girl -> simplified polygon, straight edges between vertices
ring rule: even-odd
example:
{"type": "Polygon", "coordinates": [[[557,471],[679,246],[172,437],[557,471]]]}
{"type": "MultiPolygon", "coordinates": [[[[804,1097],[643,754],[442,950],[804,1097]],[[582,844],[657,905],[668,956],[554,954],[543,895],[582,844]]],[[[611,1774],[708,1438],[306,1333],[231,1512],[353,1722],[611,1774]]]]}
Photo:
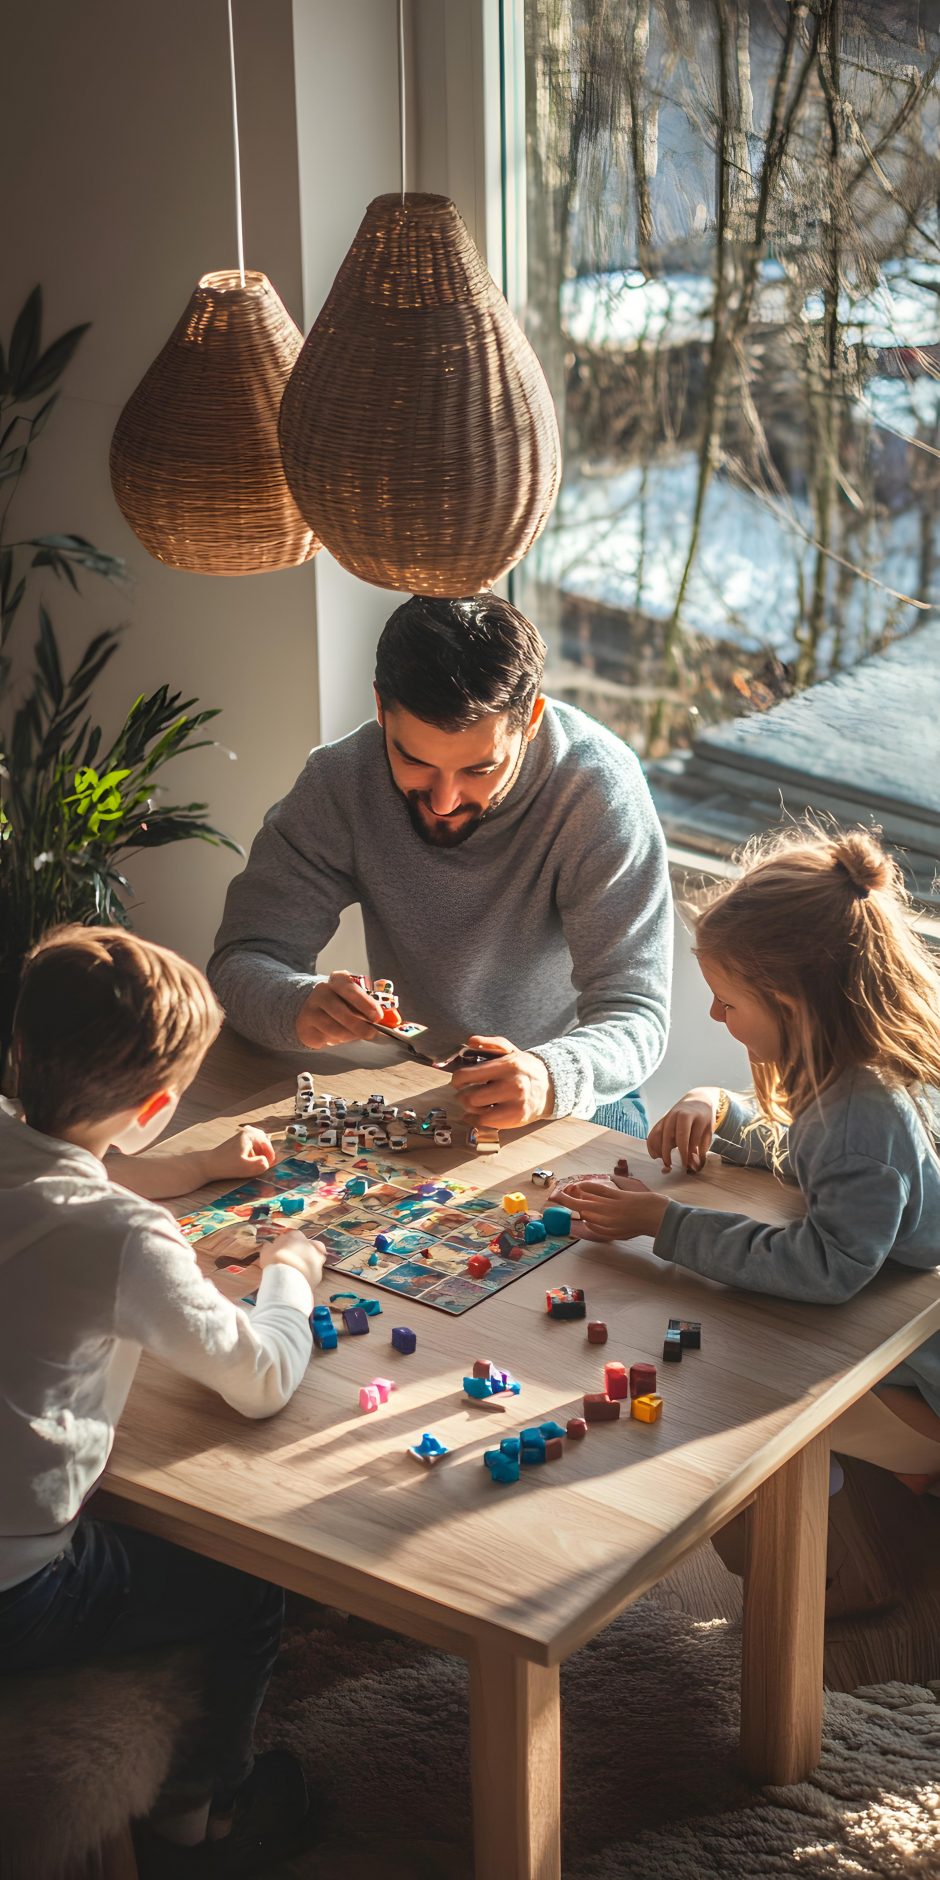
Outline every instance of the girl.
{"type": "MultiPolygon", "coordinates": [[[[721,889],[695,920],[696,956],[712,995],[711,1016],[747,1048],[753,1076],[752,1099],[707,1086],[689,1092],[651,1129],[648,1150],[669,1170],[674,1149],[690,1172],[701,1167],[709,1147],[735,1163],[765,1163],[797,1180],[807,1204],[804,1219],[774,1228],[738,1215],[680,1204],[634,1180],[583,1178],[565,1190],[593,1235],[608,1240],[653,1235],[655,1253],[716,1280],[788,1299],[834,1304],[854,1296],[888,1259],[927,1270],[940,1261],[940,1165],[930,1122],[929,1090],[940,1085],[940,977],[912,924],[898,866],[864,830],[827,837],[816,832],[765,839],[748,851],[740,879],[721,889]]],[[[832,1449],[889,1468],[921,1491],[940,1477],[940,1338],[937,1333],[831,1427],[832,1449]]]]}

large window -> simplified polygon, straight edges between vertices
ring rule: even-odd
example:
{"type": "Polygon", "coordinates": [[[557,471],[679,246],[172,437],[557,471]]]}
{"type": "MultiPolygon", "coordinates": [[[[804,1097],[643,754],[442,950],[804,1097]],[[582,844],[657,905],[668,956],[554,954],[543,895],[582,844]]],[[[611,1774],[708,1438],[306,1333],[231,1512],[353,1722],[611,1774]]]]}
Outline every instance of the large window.
{"type": "Polygon", "coordinates": [[[545,535],[515,578],[514,594],[550,639],[550,689],[599,716],[648,758],[685,748],[705,726],[769,707],[918,631],[937,597],[937,490],[940,480],[940,33],[924,4],[873,0],[525,0],[526,319],[557,399],[566,465],[560,500],[545,535]]]}

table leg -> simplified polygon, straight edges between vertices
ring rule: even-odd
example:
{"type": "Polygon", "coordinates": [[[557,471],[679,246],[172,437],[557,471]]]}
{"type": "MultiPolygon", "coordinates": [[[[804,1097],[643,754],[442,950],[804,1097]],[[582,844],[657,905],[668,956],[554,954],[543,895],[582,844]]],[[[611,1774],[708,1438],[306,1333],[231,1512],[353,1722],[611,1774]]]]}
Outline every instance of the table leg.
{"type": "Polygon", "coordinates": [[[748,1512],[742,1654],[741,1752],[745,1770],[754,1781],[785,1784],[804,1779],[818,1763],[821,1747],[825,1582],[828,1511],[828,1438],[823,1432],[763,1484],[748,1512]]]}
{"type": "Polygon", "coordinates": [[[559,1678],[558,1667],[544,1668],[520,1658],[479,1648],[470,1662],[471,1752],[475,1873],[478,1880],[560,1880],[561,1781],[559,1678]]]}

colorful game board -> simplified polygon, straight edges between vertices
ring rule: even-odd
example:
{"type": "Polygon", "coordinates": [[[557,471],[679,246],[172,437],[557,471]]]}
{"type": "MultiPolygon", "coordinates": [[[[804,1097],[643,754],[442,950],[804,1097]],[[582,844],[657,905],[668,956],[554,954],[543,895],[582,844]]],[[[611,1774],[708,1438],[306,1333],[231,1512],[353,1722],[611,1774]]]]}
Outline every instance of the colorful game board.
{"type": "MultiPolygon", "coordinates": [[[[327,1265],[351,1292],[359,1279],[450,1314],[462,1314],[571,1244],[571,1237],[551,1237],[531,1245],[519,1244],[518,1258],[503,1258],[490,1244],[511,1222],[501,1207],[501,1196],[420,1169],[406,1157],[389,1161],[385,1149],[349,1157],[336,1149],[284,1141],[284,1154],[264,1176],[244,1183],[179,1221],[184,1236],[209,1256],[222,1284],[228,1275],[248,1302],[258,1277],[258,1246],[294,1228],[327,1247],[327,1265]],[[486,1252],[493,1263],[484,1278],[472,1278],[466,1267],[474,1252],[486,1252]],[[370,1183],[364,1195],[347,1196],[344,1185],[356,1176],[370,1183]],[[391,1242],[387,1251],[376,1251],[373,1241],[383,1233],[391,1242]],[[301,1210],[282,1212],[281,1202],[302,1200],[301,1210]],[[419,1187],[433,1182],[442,1193],[418,1193],[419,1187]],[[271,1208],[265,1218],[250,1219],[265,1203],[271,1208]]],[[[539,1204],[533,1197],[532,1214],[539,1213],[539,1204]]]]}

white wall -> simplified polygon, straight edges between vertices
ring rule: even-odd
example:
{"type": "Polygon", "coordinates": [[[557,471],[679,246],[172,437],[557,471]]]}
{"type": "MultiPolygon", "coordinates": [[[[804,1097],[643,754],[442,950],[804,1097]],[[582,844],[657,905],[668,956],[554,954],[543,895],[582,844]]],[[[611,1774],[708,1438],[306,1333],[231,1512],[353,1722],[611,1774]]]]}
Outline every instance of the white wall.
{"type": "MultiPolygon", "coordinates": [[[[207,799],[215,822],[247,844],[268,804],[287,787],[318,736],[314,577],[312,567],[268,576],[212,578],[180,573],[152,561],[124,523],[109,491],[108,446],[118,411],[175,324],[200,274],[236,262],[227,31],[224,0],[165,0],[147,7],[122,0],[29,0],[6,28],[2,123],[4,188],[0,208],[0,330],[6,340],[17,309],[36,281],[45,288],[45,339],[82,320],[94,323],[64,381],[64,395],[42,439],[14,515],[24,531],[74,531],[127,558],[133,583],[124,594],[88,579],[80,605],[71,605],[54,579],[36,580],[15,632],[20,648],[34,635],[37,597],[42,594],[72,656],[104,624],[128,621],[127,638],[96,693],[104,722],[113,728],[136,694],[164,683],[222,709],[217,736],[237,752],[237,763],[211,751],[182,760],[166,773],[175,800],[207,799]]],[[[303,312],[290,0],[235,0],[247,265],[266,271],[299,325],[303,312]]],[[[138,929],[202,961],[208,954],[235,856],[190,842],[132,862],[138,929]]]]}

